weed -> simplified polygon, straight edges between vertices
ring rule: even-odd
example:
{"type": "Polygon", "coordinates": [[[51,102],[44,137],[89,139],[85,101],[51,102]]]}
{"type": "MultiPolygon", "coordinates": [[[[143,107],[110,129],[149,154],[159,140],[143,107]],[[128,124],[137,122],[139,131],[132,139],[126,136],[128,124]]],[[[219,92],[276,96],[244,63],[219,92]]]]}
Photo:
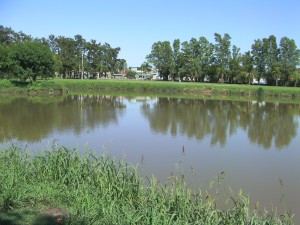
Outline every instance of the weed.
{"type": "MultiPolygon", "coordinates": [[[[136,166],[128,165],[124,159],[117,161],[112,157],[105,154],[97,155],[88,149],[84,154],[80,154],[78,149],[68,149],[55,144],[47,150],[34,154],[28,150],[17,148],[13,146],[0,152],[0,219],[8,224],[40,224],[45,218],[45,212],[52,208],[62,209],[69,216],[63,220],[64,224],[166,224],[277,224],[292,224],[292,214],[286,213],[280,216],[267,213],[260,214],[257,209],[250,213],[249,208],[249,197],[245,196],[241,190],[236,197],[227,196],[232,203],[232,207],[220,210],[217,206],[218,196],[214,197],[207,192],[203,195],[201,191],[194,193],[185,185],[183,173],[180,178],[172,175],[164,186],[154,177],[148,178],[149,184],[140,175],[136,166]],[[30,211],[30,216],[22,215],[24,210],[30,211]]],[[[217,194],[219,195],[222,182],[226,175],[223,171],[217,178],[217,194]]]]}

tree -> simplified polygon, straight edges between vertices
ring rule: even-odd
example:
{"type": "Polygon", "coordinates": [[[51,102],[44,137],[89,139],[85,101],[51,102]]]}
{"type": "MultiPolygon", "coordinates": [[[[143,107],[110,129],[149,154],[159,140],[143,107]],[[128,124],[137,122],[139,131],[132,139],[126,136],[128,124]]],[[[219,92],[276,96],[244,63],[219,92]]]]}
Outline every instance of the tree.
{"type": "Polygon", "coordinates": [[[142,63],[140,67],[143,72],[143,73],[147,73],[151,71],[152,67],[149,62],[145,62],[143,63],[142,63]]]}
{"type": "Polygon", "coordinates": [[[279,60],[279,50],[277,44],[276,37],[273,35],[272,35],[268,37],[270,38],[265,38],[263,39],[265,54],[266,75],[266,77],[270,85],[275,79],[276,86],[278,86],[278,80],[280,80],[281,74],[280,75],[279,60]]]}
{"type": "Polygon", "coordinates": [[[61,69],[63,70],[57,72],[63,75],[63,78],[66,78],[67,76],[71,77],[73,72],[77,69],[78,56],[76,55],[76,51],[75,47],[76,45],[75,41],[71,38],[67,38],[63,36],[60,36],[55,39],[58,45],[58,54],[60,57],[58,58],[62,60],[61,65],[62,65],[61,69]]]}
{"type": "Polygon", "coordinates": [[[8,78],[9,76],[9,71],[10,61],[8,56],[9,54],[9,47],[6,45],[0,44],[0,78],[8,78]]]}
{"type": "Polygon", "coordinates": [[[10,52],[9,57],[11,61],[10,74],[11,72],[12,77],[18,78],[22,81],[27,81],[25,80],[29,79],[33,81],[36,81],[37,77],[45,78],[54,77],[54,59],[52,53],[48,47],[38,42],[20,42],[12,45],[10,52]]]}
{"type": "Polygon", "coordinates": [[[241,59],[242,67],[242,72],[246,73],[245,74],[246,79],[248,79],[248,84],[250,84],[252,79],[253,79],[253,70],[254,72],[253,58],[250,52],[251,51],[247,51],[246,53],[242,55],[241,59]]]}
{"type": "Polygon", "coordinates": [[[264,46],[263,41],[259,39],[258,39],[256,40],[255,40],[253,45],[252,46],[252,51],[251,51],[253,58],[253,63],[256,76],[256,78],[259,82],[261,78],[265,78],[266,70],[266,52],[264,46]]]}
{"type": "Polygon", "coordinates": [[[180,47],[180,40],[178,39],[174,39],[172,47],[173,47],[172,52],[172,58],[173,56],[172,62],[173,60],[172,65],[171,74],[172,80],[173,80],[180,76],[179,75],[180,67],[182,67],[182,53],[180,47]]]}
{"type": "Polygon", "coordinates": [[[238,79],[238,77],[241,72],[241,59],[240,48],[236,47],[238,46],[233,45],[232,52],[229,62],[229,70],[230,68],[229,77],[229,82],[232,83],[233,83],[233,81],[238,79]]]}
{"type": "Polygon", "coordinates": [[[281,67],[282,78],[286,84],[287,86],[291,77],[296,71],[297,67],[300,63],[299,59],[300,55],[300,51],[297,47],[294,40],[286,37],[283,37],[280,42],[280,52],[279,59],[281,67]]]}
{"type": "Polygon", "coordinates": [[[220,34],[216,33],[215,34],[215,42],[216,40],[215,49],[215,63],[217,67],[217,73],[219,76],[219,80],[223,83],[227,76],[229,71],[229,61],[231,52],[230,51],[231,42],[230,41],[231,38],[229,34],[225,33],[223,37],[220,34]]]}
{"type": "Polygon", "coordinates": [[[151,53],[146,57],[149,62],[153,64],[157,69],[159,72],[160,76],[162,76],[164,80],[168,80],[168,76],[170,75],[172,71],[173,59],[173,55],[172,48],[169,41],[160,42],[160,41],[153,44],[152,47],[151,53]]]}
{"type": "Polygon", "coordinates": [[[127,78],[130,79],[135,79],[137,74],[135,71],[129,71],[126,75],[127,78]]]}
{"type": "Polygon", "coordinates": [[[116,66],[116,68],[118,72],[123,74],[127,68],[127,64],[125,59],[117,59],[116,66]]]}
{"type": "Polygon", "coordinates": [[[201,75],[202,72],[200,62],[200,52],[201,52],[199,43],[196,38],[192,38],[189,42],[183,42],[182,45],[182,52],[184,65],[181,68],[180,72],[186,76],[191,78],[192,81],[196,81],[201,75]]]}
{"type": "Polygon", "coordinates": [[[296,69],[296,70],[291,76],[291,80],[295,81],[294,82],[294,84],[295,88],[298,84],[300,80],[300,68],[296,69]]]}

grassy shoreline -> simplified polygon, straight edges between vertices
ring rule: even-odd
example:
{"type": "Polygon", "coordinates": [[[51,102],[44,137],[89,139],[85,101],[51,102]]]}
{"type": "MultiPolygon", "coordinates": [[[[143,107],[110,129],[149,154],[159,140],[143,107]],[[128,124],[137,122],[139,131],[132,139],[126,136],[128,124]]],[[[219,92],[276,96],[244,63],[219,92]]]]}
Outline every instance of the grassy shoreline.
{"type": "Polygon", "coordinates": [[[96,80],[55,79],[53,80],[44,80],[38,81],[32,84],[21,84],[16,82],[12,82],[8,80],[0,80],[0,93],[5,94],[18,94],[39,95],[60,95],[66,93],[77,93],[89,91],[98,93],[110,91],[113,92],[117,92],[143,94],[168,94],[173,95],[216,96],[235,96],[247,98],[260,97],[283,98],[296,99],[300,99],[300,88],[294,87],[282,87],[266,86],[250,85],[228,84],[199,83],[187,82],[144,81],[138,80],[104,80],[106,79],[96,80]]]}
{"type": "Polygon", "coordinates": [[[18,225],[22,224],[56,224],[56,218],[45,217],[45,212],[51,208],[57,208],[64,212],[64,224],[167,224],[270,224],[274,225],[285,224],[293,224],[291,216],[287,213],[280,215],[275,212],[271,213],[262,212],[258,209],[251,211],[249,207],[249,198],[240,192],[235,196],[230,196],[231,205],[226,209],[218,209],[217,198],[203,192],[193,193],[182,180],[172,176],[166,183],[162,184],[153,177],[149,179],[145,179],[140,175],[136,166],[128,165],[125,160],[118,161],[106,154],[99,155],[88,150],[82,155],[77,149],[72,150],[58,146],[52,146],[46,151],[34,154],[28,150],[12,147],[0,151],[0,224],[18,225]],[[52,223],[47,220],[54,219],[52,223]]]}

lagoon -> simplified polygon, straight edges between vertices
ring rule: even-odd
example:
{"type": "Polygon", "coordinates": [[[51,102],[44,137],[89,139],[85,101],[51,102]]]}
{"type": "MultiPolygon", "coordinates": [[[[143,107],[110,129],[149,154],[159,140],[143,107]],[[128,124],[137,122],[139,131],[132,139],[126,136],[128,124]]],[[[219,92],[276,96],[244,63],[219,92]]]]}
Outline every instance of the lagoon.
{"type": "Polygon", "coordinates": [[[293,103],[267,102],[260,100],[248,100],[240,101],[204,99],[155,97],[141,97],[102,95],[70,95],[57,97],[0,97],[0,141],[1,148],[11,145],[26,146],[35,152],[54,144],[62,145],[71,148],[77,147],[83,152],[85,148],[90,148],[98,152],[105,151],[117,158],[124,157],[129,163],[138,164],[145,177],[156,176],[164,183],[172,173],[184,177],[189,187],[195,190],[199,189],[213,191],[210,186],[220,174],[226,174],[225,178],[222,182],[222,195],[226,197],[230,196],[230,188],[236,194],[241,187],[245,194],[249,194],[252,207],[259,200],[261,211],[265,207],[268,211],[277,206],[280,210],[284,207],[296,214],[296,222],[299,221],[300,203],[299,191],[300,187],[299,173],[300,169],[300,103],[293,103]]]}

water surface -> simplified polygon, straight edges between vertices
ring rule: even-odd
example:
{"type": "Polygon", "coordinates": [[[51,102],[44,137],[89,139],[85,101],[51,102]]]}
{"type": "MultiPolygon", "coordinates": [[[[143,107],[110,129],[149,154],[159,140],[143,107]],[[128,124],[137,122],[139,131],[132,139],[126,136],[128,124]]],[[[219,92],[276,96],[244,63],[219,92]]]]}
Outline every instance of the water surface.
{"type": "Polygon", "coordinates": [[[0,98],[0,142],[2,147],[13,143],[17,145],[26,146],[35,151],[39,151],[55,143],[72,148],[78,147],[82,152],[86,146],[99,152],[106,151],[118,158],[125,155],[127,161],[133,164],[139,164],[145,176],[155,175],[164,183],[171,174],[183,174],[189,186],[196,191],[199,187],[205,190],[209,188],[209,184],[220,174],[226,174],[222,187],[223,195],[229,196],[228,185],[235,193],[242,187],[245,194],[249,194],[252,204],[259,200],[261,208],[284,207],[299,215],[295,218],[299,221],[300,203],[300,181],[299,177],[300,165],[300,104],[273,103],[260,101],[234,101],[222,100],[146,97],[72,95],[66,97],[0,98]]]}

